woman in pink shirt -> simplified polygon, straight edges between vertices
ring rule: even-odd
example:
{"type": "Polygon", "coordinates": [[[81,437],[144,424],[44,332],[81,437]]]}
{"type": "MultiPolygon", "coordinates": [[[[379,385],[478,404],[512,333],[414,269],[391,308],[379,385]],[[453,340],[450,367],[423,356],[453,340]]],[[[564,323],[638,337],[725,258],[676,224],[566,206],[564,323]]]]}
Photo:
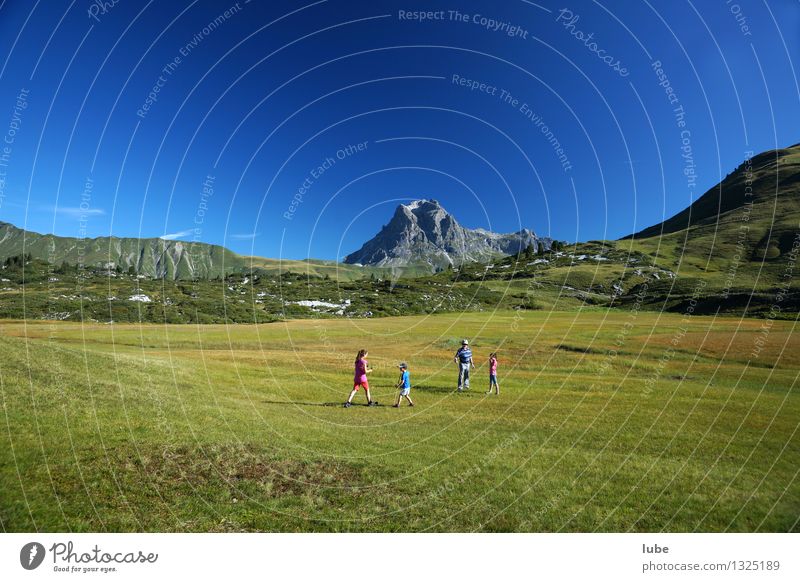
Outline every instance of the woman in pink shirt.
{"type": "Polygon", "coordinates": [[[498,363],[496,351],[490,354],[489,363],[490,385],[487,394],[491,394],[493,385],[494,386],[496,395],[499,395],[499,385],[497,381],[497,367],[498,363]]]}
{"type": "Polygon", "coordinates": [[[374,406],[378,404],[371,399],[368,382],[367,374],[372,372],[366,359],[368,353],[366,349],[361,349],[358,353],[355,362],[354,385],[347,401],[343,406],[348,409],[352,404],[352,399],[361,387],[364,388],[368,403],[368,406],[374,406]]]}

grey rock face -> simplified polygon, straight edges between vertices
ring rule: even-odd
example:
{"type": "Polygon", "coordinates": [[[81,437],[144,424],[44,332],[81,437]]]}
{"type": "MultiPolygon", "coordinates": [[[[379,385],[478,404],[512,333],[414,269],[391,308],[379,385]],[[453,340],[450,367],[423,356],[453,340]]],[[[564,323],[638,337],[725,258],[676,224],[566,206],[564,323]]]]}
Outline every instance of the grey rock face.
{"type": "Polygon", "coordinates": [[[432,269],[472,261],[485,262],[500,256],[517,254],[532,244],[537,252],[540,246],[550,249],[551,239],[537,237],[531,230],[525,229],[515,233],[500,234],[481,229],[469,229],[462,226],[435,200],[418,200],[406,205],[399,205],[389,223],[373,238],[367,242],[357,251],[345,257],[344,263],[394,267],[423,264],[429,265],[432,269]]]}

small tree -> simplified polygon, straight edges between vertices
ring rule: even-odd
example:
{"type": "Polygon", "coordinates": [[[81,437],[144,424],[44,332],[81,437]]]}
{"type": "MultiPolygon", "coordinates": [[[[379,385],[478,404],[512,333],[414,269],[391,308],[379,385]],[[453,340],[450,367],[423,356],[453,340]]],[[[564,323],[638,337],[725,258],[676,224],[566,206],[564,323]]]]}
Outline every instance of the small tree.
{"type": "Polygon", "coordinates": [[[530,243],[525,249],[524,253],[524,257],[527,259],[532,259],[535,255],[535,249],[532,243],[530,243]]]}

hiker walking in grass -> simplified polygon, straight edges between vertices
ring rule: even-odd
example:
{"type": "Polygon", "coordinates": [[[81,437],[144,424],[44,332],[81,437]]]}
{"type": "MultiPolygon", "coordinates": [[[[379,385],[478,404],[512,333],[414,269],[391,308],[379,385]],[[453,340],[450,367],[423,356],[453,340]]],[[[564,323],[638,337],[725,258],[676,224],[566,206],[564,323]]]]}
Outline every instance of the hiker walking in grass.
{"type": "Polygon", "coordinates": [[[490,354],[489,363],[489,383],[490,381],[489,389],[486,394],[491,394],[493,385],[494,386],[496,395],[499,395],[499,385],[497,379],[497,369],[498,363],[496,351],[490,354]]]}
{"type": "Polygon", "coordinates": [[[473,370],[475,367],[472,357],[472,353],[469,347],[469,343],[467,339],[463,339],[461,348],[456,353],[453,360],[458,364],[459,368],[458,381],[458,391],[461,392],[469,388],[470,366],[473,370]]]}
{"type": "Polygon", "coordinates": [[[401,372],[399,380],[396,387],[400,389],[395,403],[392,407],[398,408],[401,400],[404,396],[408,400],[409,406],[415,406],[409,395],[411,387],[410,380],[410,376],[407,365],[404,361],[398,366],[401,372]]]}
{"type": "Polygon", "coordinates": [[[352,400],[359,389],[363,387],[367,398],[368,406],[374,406],[378,403],[373,401],[370,394],[367,374],[372,372],[366,359],[368,353],[366,349],[362,349],[358,352],[355,363],[354,386],[344,407],[349,408],[352,404],[352,400]]]}

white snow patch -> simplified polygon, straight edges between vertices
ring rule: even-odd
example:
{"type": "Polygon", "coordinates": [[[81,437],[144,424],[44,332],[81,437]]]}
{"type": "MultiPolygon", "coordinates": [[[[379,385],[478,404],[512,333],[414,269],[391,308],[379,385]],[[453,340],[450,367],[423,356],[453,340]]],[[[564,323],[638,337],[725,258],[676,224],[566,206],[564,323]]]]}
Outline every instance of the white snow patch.
{"type": "Polygon", "coordinates": [[[128,300],[131,301],[135,301],[144,303],[148,303],[152,302],[151,298],[145,294],[135,294],[130,296],[128,300]]]}
{"type": "Polygon", "coordinates": [[[302,300],[293,302],[291,302],[297,305],[308,307],[316,307],[337,308],[341,307],[341,305],[328,302],[315,300],[302,300]]]}
{"type": "Polygon", "coordinates": [[[287,304],[293,304],[311,308],[314,311],[320,311],[326,309],[335,309],[335,315],[345,315],[345,311],[351,306],[351,299],[346,299],[341,303],[333,303],[328,301],[316,300],[303,300],[291,302],[287,302],[287,304]]]}

